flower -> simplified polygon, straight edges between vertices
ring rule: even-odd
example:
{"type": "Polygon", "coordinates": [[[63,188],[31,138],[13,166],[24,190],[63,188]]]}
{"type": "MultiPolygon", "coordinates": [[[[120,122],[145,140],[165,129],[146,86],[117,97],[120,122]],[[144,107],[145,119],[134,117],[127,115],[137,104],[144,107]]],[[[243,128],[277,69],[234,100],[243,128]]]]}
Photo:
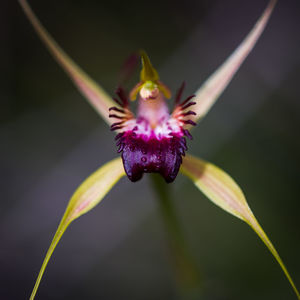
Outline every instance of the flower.
{"type": "Polygon", "coordinates": [[[160,81],[158,73],[153,67],[145,52],[141,52],[143,66],[139,83],[133,88],[128,97],[122,88],[118,88],[117,93],[119,98],[114,100],[83,71],[79,68],[57,44],[41,24],[25,0],[19,0],[24,11],[39,36],[53,56],[66,72],[79,90],[105,121],[110,125],[112,130],[117,132],[117,139],[118,152],[122,152],[122,158],[117,158],[107,163],[92,174],[80,185],[71,198],[44,260],[33,290],[30,299],[34,299],[40,282],[49,260],[56,246],[70,223],[96,206],[119,180],[123,176],[127,175],[131,181],[138,181],[145,172],[159,172],[168,183],[174,181],[179,171],[192,180],[196,187],[202,191],[211,201],[224,210],[246,222],[258,235],[268,248],[279,264],[290,283],[299,300],[300,295],[292,279],[275,248],[259,224],[247,203],[242,191],[236,183],[227,173],[210,163],[190,155],[185,155],[186,147],[185,136],[191,138],[189,129],[203,118],[230,82],[232,78],[254,46],[264,29],[275,5],[276,0],[271,0],[254,27],[238,47],[228,58],[207,80],[196,92],[193,96],[181,101],[181,96],[184,84],[179,90],[175,99],[175,108],[170,115],[166,103],[166,98],[172,97],[169,89],[160,81]],[[136,118],[129,108],[129,99],[133,101],[138,97],[139,103],[136,118]]]}

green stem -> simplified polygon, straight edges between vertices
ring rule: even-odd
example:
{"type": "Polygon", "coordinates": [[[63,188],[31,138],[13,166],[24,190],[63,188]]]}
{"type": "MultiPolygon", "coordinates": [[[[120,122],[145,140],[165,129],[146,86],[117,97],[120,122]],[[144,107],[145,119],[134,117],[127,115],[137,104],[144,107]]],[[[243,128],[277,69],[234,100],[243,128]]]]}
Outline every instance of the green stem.
{"type": "Polygon", "coordinates": [[[182,229],[176,214],[175,208],[169,192],[169,187],[161,177],[159,174],[151,174],[152,183],[157,193],[159,208],[161,213],[167,236],[171,257],[173,261],[175,273],[178,285],[183,293],[184,299],[199,299],[200,287],[200,278],[198,270],[194,261],[188,250],[182,229]]]}

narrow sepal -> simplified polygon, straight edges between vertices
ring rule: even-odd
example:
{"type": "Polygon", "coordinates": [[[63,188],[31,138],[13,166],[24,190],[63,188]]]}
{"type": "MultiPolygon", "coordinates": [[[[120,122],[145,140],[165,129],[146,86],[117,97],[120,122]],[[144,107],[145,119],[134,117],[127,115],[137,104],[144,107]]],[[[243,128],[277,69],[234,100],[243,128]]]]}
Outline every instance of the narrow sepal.
{"type": "Polygon", "coordinates": [[[104,197],[119,180],[125,174],[121,158],[117,158],[107,163],[92,174],[79,186],[71,198],[61,221],[58,227],[53,239],[47,252],[31,295],[30,300],[34,299],[42,277],[48,263],[57,245],[65,231],[72,221],[94,208],[104,197]]]}
{"type": "Polygon", "coordinates": [[[242,191],[236,183],[229,175],[219,168],[210,163],[187,154],[183,161],[180,171],[192,180],[198,189],[199,189],[215,204],[229,213],[241,219],[251,226],[270,251],[277,261],[285,274],[297,296],[300,300],[300,295],[292,279],[278,253],[273,245],[263,230],[249,207],[242,191]]]}
{"type": "Polygon", "coordinates": [[[26,15],[33,26],[36,32],[58,64],[62,67],[72,80],[78,89],[92,106],[110,126],[112,122],[108,115],[108,109],[113,106],[115,106],[114,102],[108,94],[94,81],[64,52],[43,26],[33,12],[31,8],[28,4],[26,0],[18,0],[23,9],[26,15]]]}
{"type": "Polygon", "coordinates": [[[267,7],[250,32],[242,42],[236,49],[225,61],[203,84],[196,92],[196,97],[195,99],[197,103],[192,109],[198,114],[192,118],[195,122],[196,121],[203,118],[207,113],[225,89],[228,85],[237,71],[253,48],[261,35],[271,15],[273,9],[276,3],[276,0],[271,0],[267,7]]]}
{"type": "Polygon", "coordinates": [[[140,50],[140,52],[142,63],[142,69],[140,74],[140,78],[142,82],[148,81],[152,81],[155,82],[160,79],[159,78],[158,72],[156,70],[152,65],[150,60],[148,56],[144,50],[140,50]]]}

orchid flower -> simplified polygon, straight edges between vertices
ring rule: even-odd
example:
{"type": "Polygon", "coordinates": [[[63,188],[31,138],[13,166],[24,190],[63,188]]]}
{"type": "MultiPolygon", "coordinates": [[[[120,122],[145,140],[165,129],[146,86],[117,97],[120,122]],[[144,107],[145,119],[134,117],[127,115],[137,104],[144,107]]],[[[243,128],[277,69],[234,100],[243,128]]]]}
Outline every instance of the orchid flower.
{"type": "Polygon", "coordinates": [[[54,58],[66,72],[79,90],[87,100],[116,134],[116,138],[118,148],[117,152],[121,153],[121,157],[116,158],[102,166],[92,174],[80,185],[71,198],[46,255],[38,276],[30,299],[34,299],[40,282],[46,267],[54,250],[70,223],[96,206],[121,178],[127,175],[130,181],[134,182],[141,179],[144,173],[159,173],[168,184],[175,180],[179,171],[192,180],[196,187],[206,195],[208,199],[227,212],[246,222],[254,230],[270,251],[280,266],[292,287],[299,300],[300,295],[293,281],[275,248],[259,224],[247,203],[243,192],[234,180],[225,172],[211,163],[193,156],[184,154],[187,150],[186,137],[192,140],[191,128],[204,117],[228,85],[236,72],[253,48],[264,29],[275,5],[276,0],[271,0],[251,31],[236,49],[193,95],[182,100],[184,84],[180,87],[175,98],[173,111],[169,112],[167,101],[171,96],[171,91],[160,79],[158,73],[152,65],[148,56],[144,51],[140,52],[142,67],[140,75],[140,82],[136,84],[128,95],[122,88],[118,88],[116,93],[118,97],[113,99],[95,82],[75,64],[53,39],[39,21],[25,0],[19,0],[24,11],[39,36],[54,58]],[[136,115],[131,111],[129,102],[137,99],[138,103],[136,115]]]}

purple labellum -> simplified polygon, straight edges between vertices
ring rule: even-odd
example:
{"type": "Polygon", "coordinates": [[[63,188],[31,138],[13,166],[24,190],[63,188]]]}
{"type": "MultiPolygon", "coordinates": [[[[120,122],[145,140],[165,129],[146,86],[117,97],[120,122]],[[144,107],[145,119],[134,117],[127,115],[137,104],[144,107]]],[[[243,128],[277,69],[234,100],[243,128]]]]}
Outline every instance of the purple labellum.
{"type": "Polygon", "coordinates": [[[122,153],[122,158],[125,171],[129,179],[134,182],[140,180],[144,173],[158,173],[162,175],[167,183],[174,181],[179,171],[182,161],[182,157],[187,149],[185,136],[191,139],[191,135],[185,127],[186,124],[196,125],[188,117],[196,114],[191,110],[185,110],[196,103],[189,101],[194,97],[191,96],[181,103],[180,100],[184,86],[183,84],[176,95],[174,112],[170,115],[164,98],[161,92],[155,99],[140,97],[136,119],[128,107],[129,102],[125,93],[121,88],[117,88],[117,94],[120,98],[115,100],[122,108],[114,107],[110,108],[110,117],[115,118],[116,122],[111,126],[111,130],[119,132],[116,137],[118,153],[122,153]]]}
{"type": "Polygon", "coordinates": [[[134,182],[142,178],[143,173],[153,173],[151,172],[160,173],[168,183],[173,182],[178,173],[182,160],[181,156],[185,154],[185,138],[181,136],[174,136],[170,138],[163,138],[159,140],[154,137],[150,138],[142,136],[135,135],[134,132],[127,132],[125,136],[120,139],[122,144],[124,144],[122,155],[123,162],[125,171],[129,179],[134,182]]]}

